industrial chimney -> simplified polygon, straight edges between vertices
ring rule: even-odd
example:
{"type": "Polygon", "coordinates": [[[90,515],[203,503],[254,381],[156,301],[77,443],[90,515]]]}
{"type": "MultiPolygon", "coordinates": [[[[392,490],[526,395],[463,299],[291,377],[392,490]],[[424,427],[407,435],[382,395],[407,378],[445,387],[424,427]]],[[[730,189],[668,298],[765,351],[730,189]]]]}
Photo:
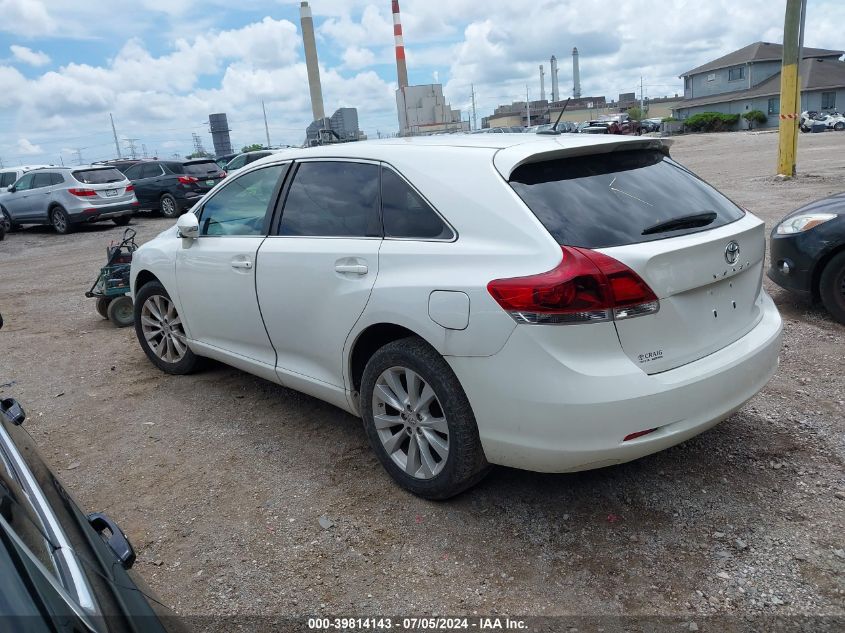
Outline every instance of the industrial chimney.
{"type": "Polygon", "coordinates": [[[405,55],[404,45],[400,15],[399,3],[398,0],[392,0],[392,9],[394,26],[395,46],[395,51],[397,67],[398,84],[400,89],[408,86],[408,76],[405,55]]]}
{"type": "Polygon", "coordinates": [[[544,67],[541,63],[539,66],[540,76],[540,100],[544,102],[546,98],[545,95],[544,72],[544,67]]]}
{"type": "Polygon", "coordinates": [[[551,102],[559,102],[558,81],[558,68],[556,56],[552,55],[550,62],[551,66],[550,70],[551,76],[551,102]]]}
{"type": "Polygon", "coordinates": [[[302,1],[300,11],[301,25],[309,85],[312,108],[314,120],[321,120],[325,118],[317,53],[312,14],[308,1],[302,1]]]}
{"type": "Polygon", "coordinates": [[[579,65],[579,55],[577,47],[573,47],[572,53],[573,63],[573,98],[580,98],[581,96],[580,74],[579,65]]]}

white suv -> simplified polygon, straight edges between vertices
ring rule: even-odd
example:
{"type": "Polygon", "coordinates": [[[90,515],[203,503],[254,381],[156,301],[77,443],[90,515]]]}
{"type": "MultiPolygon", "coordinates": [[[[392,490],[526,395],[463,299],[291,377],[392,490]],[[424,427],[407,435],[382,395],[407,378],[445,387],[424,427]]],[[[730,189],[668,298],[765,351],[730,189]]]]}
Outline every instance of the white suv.
{"type": "Polygon", "coordinates": [[[326,401],[361,417],[374,450],[393,479],[416,494],[437,500],[451,496],[479,481],[491,463],[544,472],[577,471],[625,462],[677,444],[719,423],[757,393],[775,373],[780,345],[781,318],[762,286],[765,243],[764,224],[669,158],[665,140],[617,137],[508,135],[445,136],[364,142],[288,151],[258,161],[216,187],[190,213],[134,254],[131,276],[138,340],[151,361],[167,373],[182,374],[196,369],[200,357],[210,357],[326,401]]]}

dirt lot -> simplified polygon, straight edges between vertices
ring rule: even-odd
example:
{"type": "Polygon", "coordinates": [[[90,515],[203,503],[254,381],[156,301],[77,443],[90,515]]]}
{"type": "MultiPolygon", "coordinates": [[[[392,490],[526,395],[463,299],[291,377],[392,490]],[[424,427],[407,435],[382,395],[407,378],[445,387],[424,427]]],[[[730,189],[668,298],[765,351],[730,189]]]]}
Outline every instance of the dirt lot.
{"type": "MultiPolygon", "coordinates": [[[[683,621],[707,622],[707,614],[845,615],[845,330],[819,308],[800,303],[765,281],[785,317],[785,336],[779,371],[767,388],[736,415],[710,432],[671,450],[625,465],[581,474],[543,475],[498,468],[477,488],[448,503],[426,502],[395,488],[372,455],[358,420],[328,405],[220,365],[190,377],[170,377],[156,370],[144,357],[130,329],[118,330],[99,318],[83,294],[120,229],[103,224],[63,238],[46,229],[29,228],[0,242],[0,308],[8,324],[0,334],[0,384],[0,393],[20,398],[31,416],[26,424],[45,456],[85,508],[108,511],[126,531],[138,550],[137,568],[166,602],[182,614],[239,615],[609,614],[670,615],[683,621]],[[317,521],[323,516],[334,524],[326,530],[317,521]]],[[[845,189],[845,132],[801,136],[797,180],[773,182],[777,135],[739,133],[678,138],[672,154],[771,225],[801,203],[845,189]]],[[[144,216],[134,221],[143,242],[172,223],[144,216]]]]}

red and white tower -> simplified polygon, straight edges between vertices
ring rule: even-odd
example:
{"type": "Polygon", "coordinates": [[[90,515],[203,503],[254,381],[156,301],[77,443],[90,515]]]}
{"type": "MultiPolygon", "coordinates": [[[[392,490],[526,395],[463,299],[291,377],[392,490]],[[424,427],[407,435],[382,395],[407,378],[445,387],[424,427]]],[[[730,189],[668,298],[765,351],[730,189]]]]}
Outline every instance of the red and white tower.
{"type": "Polygon", "coordinates": [[[398,83],[400,90],[408,85],[408,76],[406,62],[400,14],[399,4],[398,0],[392,0],[392,9],[394,26],[395,46],[395,50],[397,67],[398,83]]]}

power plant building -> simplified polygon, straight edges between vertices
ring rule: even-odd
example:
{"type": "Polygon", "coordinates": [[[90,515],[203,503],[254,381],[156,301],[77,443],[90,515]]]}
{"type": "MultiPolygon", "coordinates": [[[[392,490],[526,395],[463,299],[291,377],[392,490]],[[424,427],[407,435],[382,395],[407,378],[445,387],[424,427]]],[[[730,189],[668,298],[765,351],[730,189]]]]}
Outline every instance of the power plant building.
{"type": "Polygon", "coordinates": [[[346,142],[363,140],[363,134],[359,128],[357,108],[339,108],[331,117],[313,121],[306,130],[306,144],[311,145],[321,142],[346,142]]]}

